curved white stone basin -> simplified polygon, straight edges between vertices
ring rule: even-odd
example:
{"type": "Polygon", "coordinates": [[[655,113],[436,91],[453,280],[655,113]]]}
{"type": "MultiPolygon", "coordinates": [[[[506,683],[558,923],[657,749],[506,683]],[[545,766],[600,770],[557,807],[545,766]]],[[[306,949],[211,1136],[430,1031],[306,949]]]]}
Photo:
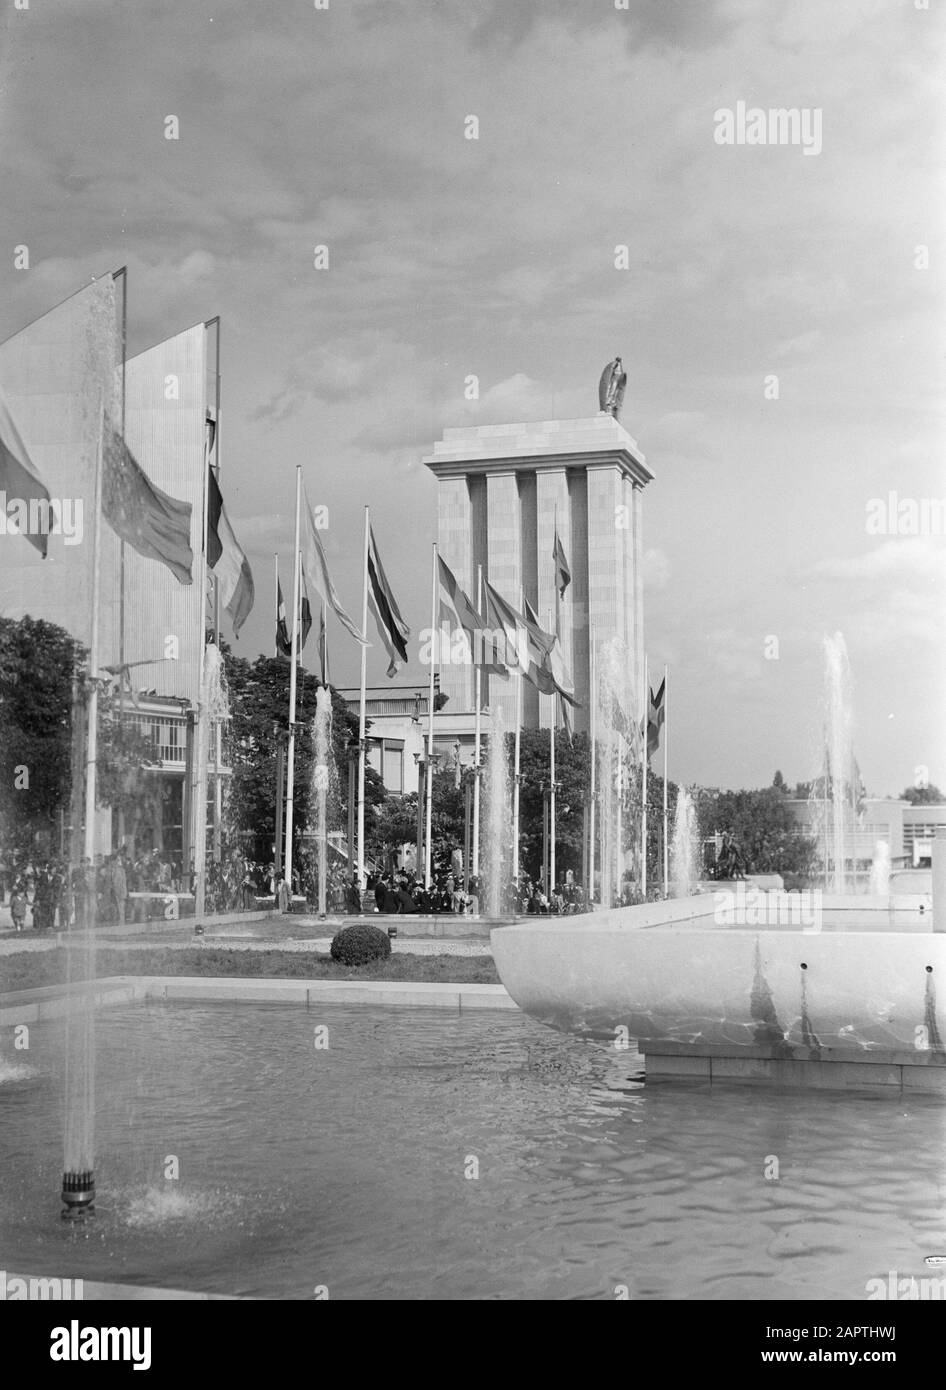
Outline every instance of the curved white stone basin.
{"type": "Polygon", "coordinates": [[[718,925],[719,895],[709,895],[555,921],[543,918],[499,928],[490,933],[492,948],[502,983],[524,1011],[554,1028],[600,1037],[671,1041],[703,1047],[772,1048],[775,1056],[838,1059],[870,1049],[909,1051],[919,1063],[942,1060],[946,1034],[946,935],[933,933],[928,899],[824,898],[817,928],[780,925],[774,920],[787,895],[764,895],[772,926],[718,925]]]}

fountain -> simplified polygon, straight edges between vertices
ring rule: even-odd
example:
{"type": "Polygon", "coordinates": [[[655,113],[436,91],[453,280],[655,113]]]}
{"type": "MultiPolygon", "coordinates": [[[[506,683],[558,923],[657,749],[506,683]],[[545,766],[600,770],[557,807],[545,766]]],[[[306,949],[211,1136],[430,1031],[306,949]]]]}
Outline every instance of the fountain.
{"type": "Polygon", "coordinates": [[[486,884],[485,894],[487,917],[498,922],[506,915],[511,879],[511,859],[510,830],[511,820],[510,779],[502,708],[498,704],[490,711],[484,779],[486,814],[483,821],[482,857],[486,884]]]}
{"type": "Polygon", "coordinates": [[[327,818],[330,770],[333,760],[331,756],[332,721],[331,691],[327,686],[320,686],[316,694],[316,711],[313,727],[315,762],[313,772],[313,783],[316,794],[317,818],[318,912],[321,919],[326,917],[328,862],[327,818]]]}
{"type": "Polygon", "coordinates": [[[596,739],[598,801],[597,834],[599,852],[597,864],[600,876],[600,903],[605,908],[621,901],[625,864],[624,847],[629,837],[625,814],[634,802],[634,790],[641,774],[635,753],[632,712],[636,706],[631,697],[627,675],[627,653],[623,643],[615,638],[602,644],[597,652],[596,707],[596,739]]]}
{"type": "Polygon", "coordinates": [[[671,895],[676,898],[690,897],[696,890],[698,877],[697,858],[698,832],[696,810],[692,798],[684,786],[680,786],[678,790],[670,852],[670,869],[671,895]]]}
{"type": "Polygon", "coordinates": [[[870,883],[869,890],[871,895],[887,897],[890,891],[890,884],[891,862],[889,844],[882,839],[876,842],[870,874],[870,883]]]}
{"type": "Polygon", "coordinates": [[[845,892],[845,822],[850,799],[856,786],[853,768],[853,757],[850,666],[844,637],[839,631],[832,637],[824,637],[825,672],[825,711],[826,717],[824,778],[825,864],[826,877],[833,871],[833,891],[838,894],[845,892]]]}

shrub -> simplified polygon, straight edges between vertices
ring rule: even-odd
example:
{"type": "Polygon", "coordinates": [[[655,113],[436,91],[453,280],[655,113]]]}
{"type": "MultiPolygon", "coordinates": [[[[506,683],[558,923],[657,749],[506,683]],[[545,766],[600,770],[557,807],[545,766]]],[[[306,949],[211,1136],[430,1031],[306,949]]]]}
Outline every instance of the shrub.
{"type": "Polygon", "coordinates": [[[330,950],[331,958],[347,966],[359,966],[378,960],[387,959],[391,954],[391,943],[386,932],[375,926],[365,923],[358,923],[346,927],[337,933],[332,941],[330,950]]]}

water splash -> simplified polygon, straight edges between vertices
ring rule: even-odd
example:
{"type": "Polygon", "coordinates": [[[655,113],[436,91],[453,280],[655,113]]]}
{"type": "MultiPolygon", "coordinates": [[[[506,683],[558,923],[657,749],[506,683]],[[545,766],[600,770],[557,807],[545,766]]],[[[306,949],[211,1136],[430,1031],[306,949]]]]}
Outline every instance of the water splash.
{"type": "Polygon", "coordinates": [[[126,1218],[127,1225],[134,1228],[160,1227],[176,1222],[191,1222],[211,1219],[231,1213],[240,1201],[238,1195],[211,1191],[199,1191],[183,1190],[179,1187],[165,1187],[151,1186],[143,1192],[132,1196],[128,1203],[126,1218]]]}
{"type": "Polygon", "coordinates": [[[510,829],[512,819],[510,770],[508,762],[502,707],[497,704],[492,708],[488,722],[487,747],[483,784],[486,806],[483,828],[482,856],[487,918],[499,921],[506,913],[512,878],[512,852],[510,829]]]}
{"type": "Polygon", "coordinates": [[[882,839],[876,842],[870,874],[869,891],[872,895],[887,897],[890,892],[891,859],[889,844],[882,839]]]}
{"type": "Polygon", "coordinates": [[[608,907],[620,902],[628,858],[627,846],[640,840],[633,817],[639,814],[637,789],[640,782],[640,760],[635,732],[637,725],[637,702],[631,687],[627,650],[621,639],[613,638],[599,646],[596,655],[596,750],[598,871],[600,886],[598,896],[601,906],[608,907]]]}
{"type": "Polygon", "coordinates": [[[685,787],[679,786],[677,796],[673,832],[670,849],[670,873],[672,896],[678,898],[689,896],[695,892],[698,878],[697,859],[698,831],[696,810],[691,796],[685,787]]]}
{"type": "Polygon", "coordinates": [[[853,851],[853,838],[855,815],[853,798],[856,794],[852,729],[852,692],[850,667],[845,640],[840,631],[824,638],[824,764],[817,820],[826,881],[831,881],[834,893],[844,893],[846,884],[845,846],[846,830],[850,824],[853,851]]]}
{"type": "Polygon", "coordinates": [[[312,730],[315,758],[312,775],[316,804],[316,851],[318,898],[318,911],[321,918],[326,915],[328,869],[328,825],[330,782],[330,774],[335,760],[331,757],[332,725],[331,691],[323,685],[316,692],[316,711],[312,730]]]}

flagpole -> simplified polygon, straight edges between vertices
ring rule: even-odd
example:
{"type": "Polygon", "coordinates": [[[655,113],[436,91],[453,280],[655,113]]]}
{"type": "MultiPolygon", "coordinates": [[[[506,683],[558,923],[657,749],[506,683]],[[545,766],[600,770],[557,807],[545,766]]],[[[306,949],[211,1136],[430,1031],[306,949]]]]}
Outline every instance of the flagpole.
{"type": "Polygon", "coordinates": [[[664,672],[664,694],[663,698],[664,714],[663,802],[663,876],[664,898],[669,898],[669,845],[668,840],[669,822],[668,799],[668,755],[669,733],[669,698],[668,669],[665,663],[664,672]]]}
{"type": "Polygon", "coordinates": [[[209,711],[206,706],[205,677],[206,673],[207,581],[207,561],[209,526],[210,469],[205,435],[205,464],[203,480],[202,542],[199,566],[198,602],[199,626],[199,689],[195,736],[194,776],[193,793],[195,922],[200,925],[204,916],[206,901],[206,842],[209,711]]]}
{"type": "Polygon", "coordinates": [[[519,855],[520,793],[520,735],[522,719],[522,669],[517,665],[516,682],[516,702],[514,752],[513,811],[513,846],[512,875],[518,903],[519,855]]]}
{"type": "MultiPolygon", "coordinates": [[[[357,799],[357,886],[360,898],[364,890],[365,856],[364,836],[365,832],[365,812],[364,799],[366,748],[366,697],[367,647],[363,642],[361,649],[359,719],[359,745],[357,799]]],[[[368,606],[368,555],[370,519],[368,506],[364,507],[363,574],[362,639],[366,638],[368,606]]]]}
{"type": "Polygon", "coordinates": [[[300,520],[302,476],[301,464],[297,465],[295,511],[295,538],[293,552],[294,565],[293,586],[290,683],[289,702],[289,730],[286,785],[284,879],[288,886],[289,911],[292,907],[292,888],[294,780],[296,692],[298,641],[298,624],[296,619],[299,603],[300,571],[300,520]]]}
{"type": "MultiPolygon", "coordinates": [[[[432,829],[433,771],[435,667],[438,643],[434,642],[431,652],[428,703],[428,734],[426,795],[424,887],[428,889],[431,885],[432,853],[431,837],[432,829]]],[[[437,610],[437,562],[438,550],[436,541],[432,546],[431,615],[431,630],[436,632],[437,610]]]]}
{"type": "MultiPolygon", "coordinates": [[[[550,730],[550,784],[549,839],[549,885],[547,890],[551,905],[552,896],[556,879],[556,757],[555,740],[558,706],[560,697],[552,695],[552,714],[550,730]]],[[[549,615],[550,627],[552,623],[552,614],[550,609],[549,615]]],[[[556,595],[558,590],[556,585],[556,595]]],[[[557,635],[557,625],[555,630],[557,635]]]]}
{"type": "Polygon", "coordinates": [[[84,852],[90,863],[94,863],[98,707],[98,664],[99,600],[101,565],[101,521],[105,407],[103,391],[100,400],[99,436],[93,490],[93,532],[89,678],[88,723],[86,760],[84,852]]]}
{"type": "Polygon", "coordinates": [[[649,693],[648,683],[649,679],[647,658],[645,654],[644,661],[644,685],[643,706],[644,712],[642,754],[642,786],[641,855],[641,891],[645,902],[647,893],[647,799],[648,745],[649,693]]]}
{"type": "Polygon", "coordinates": [[[591,755],[589,823],[588,882],[585,886],[589,908],[592,908],[595,865],[596,809],[596,709],[597,705],[595,632],[593,624],[590,630],[590,672],[589,691],[590,713],[590,751],[591,755]]]}
{"type": "MultiPolygon", "coordinates": [[[[481,734],[482,673],[481,665],[475,664],[474,671],[475,723],[474,728],[475,747],[474,752],[473,821],[471,860],[471,871],[474,876],[479,875],[480,778],[481,734]]],[[[482,614],[482,565],[477,566],[477,615],[482,614]]],[[[475,663],[478,657],[475,649],[473,655],[475,663]]],[[[482,658],[482,649],[478,654],[482,658]]]]}

